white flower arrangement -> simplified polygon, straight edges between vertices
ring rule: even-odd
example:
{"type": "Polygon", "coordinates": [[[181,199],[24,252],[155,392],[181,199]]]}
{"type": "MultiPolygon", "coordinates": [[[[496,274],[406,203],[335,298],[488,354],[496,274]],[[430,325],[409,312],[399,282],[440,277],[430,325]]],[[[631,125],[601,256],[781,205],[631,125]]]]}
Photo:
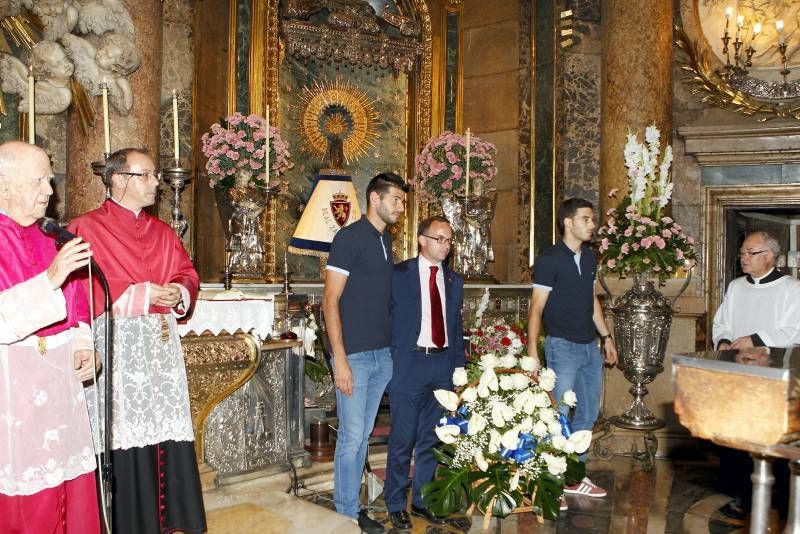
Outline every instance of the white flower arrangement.
{"type": "Polygon", "coordinates": [[[568,391],[557,401],[551,396],[557,377],[551,369],[543,368],[536,376],[533,358],[514,352],[509,344],[505,353],[486,353],[477,361],[468,363],[466,368],[456,369],[452,377],[457,391],[437,390],[434,395],[446,412],[435,432],[444,445],[436,452],[440,465],[435,480],[423,489],[423,498],[435,514],[445,515],[453,513],[462,500],[451,494],[445,499],[442,492],[454,492],[459,478],[464,477],[463,494],[470,502],[475,502],[485,513],[503,517],[529,498],[537,513],[549,518],[558,515],[558,502],[565,483],[575,483],[583,477],[583,464],[578,461],[578,455],[588,450],[591,442],[591,430],[572,432],[567,418],[557,411],[558,405],[576,406],[576,399],[574,391],[568,391]]]}

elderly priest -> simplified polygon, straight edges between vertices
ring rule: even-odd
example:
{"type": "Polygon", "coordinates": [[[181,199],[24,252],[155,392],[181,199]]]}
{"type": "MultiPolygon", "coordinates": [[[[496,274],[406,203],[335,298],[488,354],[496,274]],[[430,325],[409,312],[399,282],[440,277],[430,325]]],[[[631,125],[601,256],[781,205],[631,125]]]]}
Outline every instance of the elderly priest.
{"type": "Polygon", "coordinates": [[[89,245],[78,238],[67,243],[57,252],[56,243],[34,224],[45,213],[52,190],[50,183],[52,173],[48,157],[40,148],[20,142],[10,142],[0,146],[0,266],[0,532],[58,533],[69,532],[96,533],[100,530],[94,473],[95,461],[82,382],[93,375],[92,344],[87,299],[79,282],[70,278],[72,272],[87,265],[90,257],[89,245]]]}

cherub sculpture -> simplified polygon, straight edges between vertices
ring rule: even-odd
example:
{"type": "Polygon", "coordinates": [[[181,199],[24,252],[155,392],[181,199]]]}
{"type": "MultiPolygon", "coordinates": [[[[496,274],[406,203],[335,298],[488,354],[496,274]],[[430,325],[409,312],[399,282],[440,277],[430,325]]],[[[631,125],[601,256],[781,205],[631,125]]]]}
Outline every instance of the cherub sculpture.
{"type": "Polygon", "coordinates": [[[130,15],[120,0],[76,0],[79,12],[78,27],[79,31],[84,34],[94,33],[99,36],[111,31],[124,35],[133,40],[135,36],[134,26],[130,15]]]}
{"type": "Polygon", "coordinates": [[[78,20],[78,11],[73,0],[22,0],[22,5],[32,13],[38,16],[44,26],[43,31],[43,36],[44,40],[55,41],[71,31],[75,26],[78,20]]]}
{"type": "Polygon", "coordinates": [[[10,16],[14,16],[20,14],[22,7],[22,0],[0,0],[0,20],[6,17],[10,16]]]}
{"type": "Polygon", "coordinates": [[[130,84],[126,77],[140,67],[141,58],[132,39],[114,32],[108,32],[101,37],[97,48],[88,40],[68,33],[62,37],[62,42],[75,66],[75,77],[90,95],[99,95],[103,92],[100,84],[105,80],[109,89],[109,102],[120,115],[127,115],[133,107],[133,96],[130,84]]]}
{"type": "MultiPolygon", "coordinates": [[[[54,42],[48,41],[42,41],[34,46],[31,53],[32,64],[35,81],[35,108],[37,113],[48,114],[56,114],[65,111],[69,106],[72,98],[70,84],[70,79],[73,73],[73,65],[67,58],[61,46],[54,42]]],[[[13,56],[3,54],[0,60],[0,75],[3,91],[17,94],[21,97],[18,108],[20,112],[27,111],[28,103],[27,77],[28,69],[23,63],[13,56]]]]}

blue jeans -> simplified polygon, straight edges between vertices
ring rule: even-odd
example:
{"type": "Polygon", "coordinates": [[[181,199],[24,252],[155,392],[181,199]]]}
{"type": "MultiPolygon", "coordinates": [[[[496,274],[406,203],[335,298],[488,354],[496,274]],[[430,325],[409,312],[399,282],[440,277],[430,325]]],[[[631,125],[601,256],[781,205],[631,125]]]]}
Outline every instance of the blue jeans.
{"type": "MultiPolygon", "coordinates": [[[[553,395],[559,403],[565,391],[572,389],[576,394],[577,402],[571,422],[573,431],[591,430],[599,414],[603,383],[603,357],[596,340],[587,344],[575,343],[562,338],[547,336],[545,342],[545,355],[548,367],[556,373],[557,377],[553,395]]],[[[563,414],[568,415],[570,408],[562,404],[559,409],[563,414]]],[[[587,457],[586,452],[579,457],[584,463],[587,457]]]]}
{"type": "Polygon", "coordinates": [[[356,519],[360,510],[359,497],[362,474],[366,459],[368,439],[373,429],[375,420],[383,393],[392,376],[392,361],[390,350],[387,346],[381,349],[350,354],[346,356],[352,372],[354,385],[352,395],[348,397],[336,389],[337,411],[339,425],[334,460],[334,501],[337,512],[356,519]]]}

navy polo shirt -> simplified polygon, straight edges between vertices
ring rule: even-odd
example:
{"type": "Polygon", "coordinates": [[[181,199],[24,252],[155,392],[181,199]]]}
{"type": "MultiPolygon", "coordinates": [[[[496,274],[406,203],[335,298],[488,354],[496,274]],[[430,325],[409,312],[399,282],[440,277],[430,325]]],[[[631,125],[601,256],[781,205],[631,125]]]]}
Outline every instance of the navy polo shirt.
{"type": "Polygon", "coordinates": [[[543,324],[548,335],[565,339],[577,343],[590,343],[597,338],[596,328],[593,321],[594,303],[594,283],[597,266],[596,256],[593,250],[583,243],[578,265],[575,254],[562,240],[553,246],[546,249],[534,264],[534,287],[550,288],[550,293],[543,311],[543,324]]]}
{"type": "Polygon", "coordinates": [[[347,279],[339,304],[345,350],[347,354],[380,349],[389,347],[391,343],[391,323],[389,310],[393,262],[390,233],[386,229],[382,234],[371,224],[365,215],[362,218],[337,232],[332,242],[326,269],[345,274],[347,279]]]}

